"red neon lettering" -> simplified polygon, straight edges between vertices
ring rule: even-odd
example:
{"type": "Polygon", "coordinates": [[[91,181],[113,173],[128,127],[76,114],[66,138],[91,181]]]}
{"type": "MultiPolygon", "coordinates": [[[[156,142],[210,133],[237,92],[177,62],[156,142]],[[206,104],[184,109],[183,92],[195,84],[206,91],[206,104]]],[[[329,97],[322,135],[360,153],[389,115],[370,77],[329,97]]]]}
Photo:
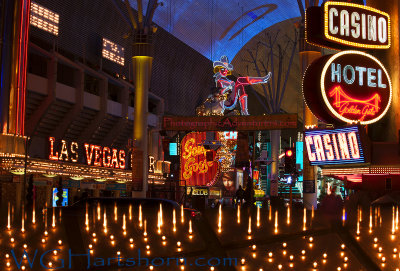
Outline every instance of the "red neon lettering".
{"type": "Polygon", "coordinates": [[[86,143],[84,144],[86,152],[87,164],[90,165],[91,165],[93,156],[93,153],[94,145],[90,145],[86,143]],[[89,152],[89,145],[90,147],[90,155],[89,152]]]}
{"type": "Polygon", "coordinates": [[[49,159],[52,160],[58,160],[58,153],[57,151],[54,155],[54,144],[55,138],[53,137],[49,137],[50,145],[50,150],[49,159]]]}
{"type": "Polygon", "coordinates": [[[109,155],[110,153],[110,149],[108,147],[104,147],[103,150],[103,166],[106,167],[110,167],[111,161],[111,155],[109,155]]]}
{"type": "Polygon", "coordinates": [[[327,150],[326,155],[327,159],[329,160],[333,160],[335,159],[333,149],[330,143],[331,143],[330,135],[329,134],[325,134],[324,136],[323,134],[323,141],[325,149],[327,150]]]}
{"type": "Polygon", "coordinates": [[[119,153],[119,161],[120,159],[119,167],[122,169],[124,169],[126,164],[125,157],[125,152],[124,150],[120,150],[119,153]]]}
{"type": "Polygon", "coordinates": [[[333,106],[337,108],[340,115],[352,115],[359,116],[357,120],[363,121],[366,116],[372,116],[376,115],[380,108],[381,97],[378,93],[374,94],[371,98],[364,100],[360,100],[352,98],[347,94],[344,91],[340,86],[336,86],[329,92],[329,96],[332,97],[334,96],[333,106]]]}
{"type": "Polygon", "coordinates": [[[321,137],[320,135],[316,135],[315,137],[314,135],[314,144],[316,152],[317,158],[317,160],[321,161],[325,161],[325,154],[323,146],[321,137]]]}
{"type": "Polygon", "coordinates": [[[355,132],[350,132],[348,135],[348,141],[349,139],[351,153],[353,158],[356,159],[360,158],[360,154],[358,146],[358,142],[357,137],[355,132]]]}
{"type": "Polygon", "coordinates": [[[118,155],[117,157],[118,150],[116,149],[112,149],[112,159],[110,167],[119,168],[118,155]]]}
{"type": "Polygon", "coordinates": [[[342,159],[350,159],[350,156],[345,133],[338,133],[339,146],[341,153],[342,159]]]}
{"type": "Polygon", "coordinates": [[[314,153],[312,153],[311,146],[312,144],[313,146],[313,141],[311,136],[306,136],[305,139],[306,146],[309,160],[311,162],[316,160],[316,157],[314,153]]]}

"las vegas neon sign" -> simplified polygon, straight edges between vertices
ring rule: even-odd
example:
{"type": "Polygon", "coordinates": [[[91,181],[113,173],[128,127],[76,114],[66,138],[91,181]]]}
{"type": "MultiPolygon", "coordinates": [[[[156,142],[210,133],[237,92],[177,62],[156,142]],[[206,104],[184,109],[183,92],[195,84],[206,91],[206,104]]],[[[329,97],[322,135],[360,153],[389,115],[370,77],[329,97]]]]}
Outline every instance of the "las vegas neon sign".
{"type": "MultiPolygon", "coordinates": [[[[113,148],[105,147],[100,146],[92,144],[84,143],[83,145],[85,162],[87,165],[91,165],[101,167],[118,168],[125,169],[126,163],[125,151],[113,148]]],[[[79,144],[77,142],[73,142],[69,143],[65,140],[61,140],[60,146],[58,150],[59,151],[55,150],[55,141],[56,141],[54,137],[49,137],[49,159],[55,161],[61,161],[77,163],[79,160],[79,153],[81,152],[79,148],[79,144]]]]}
{"type": "Polygon", "coordinates": [[[366,160],[361,142],[359,131],[357,126],[331,130],[315,130],[305,131],[305,143],[308,156],[311,165],[329,165],[340,164],[361,163],[365,163],[366,160]]]}

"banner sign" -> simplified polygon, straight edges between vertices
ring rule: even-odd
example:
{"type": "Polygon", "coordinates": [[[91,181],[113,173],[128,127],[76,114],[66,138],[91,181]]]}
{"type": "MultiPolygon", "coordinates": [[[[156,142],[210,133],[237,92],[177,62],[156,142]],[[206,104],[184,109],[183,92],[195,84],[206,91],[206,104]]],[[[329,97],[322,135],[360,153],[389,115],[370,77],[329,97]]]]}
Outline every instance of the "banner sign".
{"type": "Polygon", "coordinates": [[[359,123],[365,125],[379,121],[385,115],[389,108],[392,100],[392,85],[388,72],[380,61],[371,55],[357,51],[344,51],[336,54],[324,56],[313,62],[307,69],[303,78],[303,94],[307,105],[316,117],[327,123],[359,123]]]}
{"type": "Polygon", "coordinates": [[[277,115],[246,116],[206,116],[196,117],[174,116],[163,116],[163,130],[184,131],[227,131],[231,130],[238,131],[248,131],[271,130],[275,130],[297,128],[297,114],[281,114],[277,115]]]}
{"type": "Polygon", "coordinates": [[[311,7],[306,9],[306,38],[307,42],[320,46],[338,49],[353,47],[365,49],[388,49],[391,44],[391,28],[389,15],[386,13],[371,7],[351,3],[341,2],[327,1],[320,7],[311,7]]]}
{"type": "Polygon", "coordinates": [[[339,129],[321,130],[313,130],[305,131],[305,144],[309,160],[312,166],[319,165],[338,165],[359,163],[363,163],[367,162],[367,147],[364,148],[362,142],[358,125],[339,129]]]}

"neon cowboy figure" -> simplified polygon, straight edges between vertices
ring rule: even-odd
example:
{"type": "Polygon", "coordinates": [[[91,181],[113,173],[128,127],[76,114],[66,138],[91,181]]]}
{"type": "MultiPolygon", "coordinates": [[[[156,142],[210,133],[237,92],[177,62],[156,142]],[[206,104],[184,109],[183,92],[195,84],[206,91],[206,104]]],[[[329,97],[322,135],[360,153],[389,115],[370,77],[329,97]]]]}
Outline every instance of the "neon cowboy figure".
{"type": "Polygon", "coordinates": [[[220,61],[213,61],[214,75],[216,84],[220,89],[220,95],[227,95],[225,99],[220,102],[222,109],[222,113],[224,113],[225,109],[232,110],[236,105],[239,99],[241,110],[241,115],[249,115],[248,111],[247,102],[248,96],[243,88],[248,85],[267,83],[272,75],[270,71],[265,77],[241,77],[237,78],[236,83],[233,81],[228,79],[227,76],[232,74],[233,65],[229,63],[227,56],[221,56],[220,61]]]}

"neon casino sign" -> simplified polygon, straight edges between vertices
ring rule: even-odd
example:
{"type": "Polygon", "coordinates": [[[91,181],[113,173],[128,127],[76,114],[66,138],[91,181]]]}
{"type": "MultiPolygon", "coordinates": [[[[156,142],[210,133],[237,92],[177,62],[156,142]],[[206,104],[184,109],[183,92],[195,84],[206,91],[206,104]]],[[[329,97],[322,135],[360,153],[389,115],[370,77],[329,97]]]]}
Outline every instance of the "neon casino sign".
{"type": "Polygon", "coordinates": [[[392,87],[390,78],[388,72],[380,61],[371,55],[362,52],[354,51],[345,51],[332,55],[323,56],[315,61],[308,67],[303,79],[303,93],[307,105],[314,114],[323,121],[330,123],[359,123],[364,125],[373,123],[379,120],[385,115],[389,108],[392,98],[392,87]],[[320,74],[320,80],[316,80],[315,75],[320,74]]]}
{"type": "Polygon", "coordinates": [[[322,7],[311,7],[306,10],[306,36],[307,42],[336,49],[340,49],[344,47],[354,47],[368,49],[388,49],[391,44],[391,35],[390,16],[386,13],[374,8],[362,5],[342,2],[326,1],[322,7]]]}
{"type": "Polygon", "coordinates": [[[200,143],[206,139],[206,132],[194,132],[186,135],[183,139],[181,145],[181,180],[185,180],[187,185],[203,186],[208,185],[216,179],[219,167],[219,162],[215,160],[216,154],[214,150],[206,150],[200,143]]]}
{"type": "Polygon", "coordinates": [[[309,160],[312,166],[319,165],[327,165],[359,163],[365,163],[367,159],[366,151],[363,146],[358,126],[354,126],[345,128],[330,130],[313,130],[305,131],[305,136],[304,140],[309,160]]]}

